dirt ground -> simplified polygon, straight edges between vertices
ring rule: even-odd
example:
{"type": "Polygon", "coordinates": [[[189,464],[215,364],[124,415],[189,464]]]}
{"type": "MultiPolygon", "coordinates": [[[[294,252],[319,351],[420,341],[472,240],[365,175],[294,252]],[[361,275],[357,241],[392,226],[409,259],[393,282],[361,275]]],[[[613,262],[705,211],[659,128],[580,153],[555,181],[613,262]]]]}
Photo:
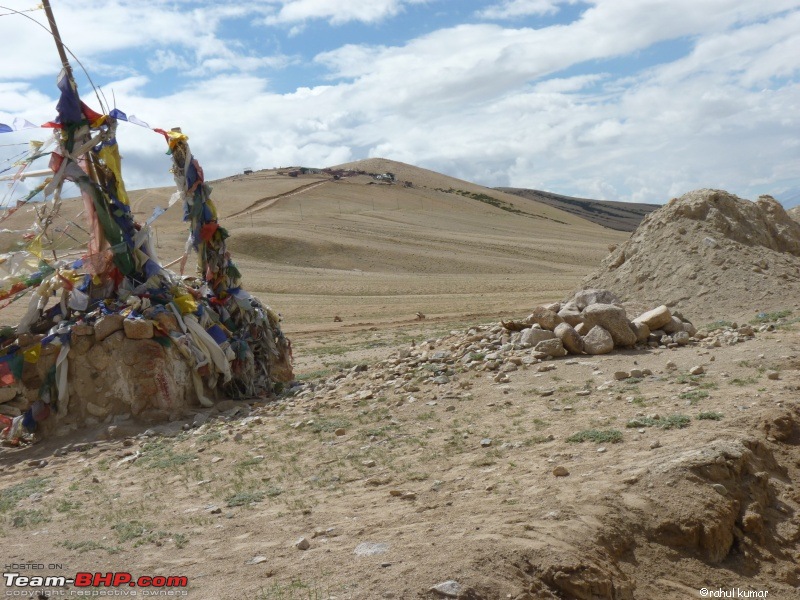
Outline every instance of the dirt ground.
{"type": "MultiPolygon", "coordinates": [[[[268,404],[224,401],[169,424],[149,425],[122,419],[78,436],[47,439],[28,447],[0,449],[0,535],[6,572],[51,576],[90,572],[129,572],[134,576],[186,576],[188,588],[161,589],[194,598],[314,599],[445,598],[497,599],[582,598],[634,599],[723,597],[720,593],[758,593],[748,597],[797,598],[800,581],[800,403],[800,330],[789,313],[772,329],[735,344],[708,348],[699,343],[673,349],[626,350],[603,356],[570,356],[541,363],[526,361],[531,350],[511,351],[505,376],[469,367],[454,355],[459,339],[487,335],[501,318],[524,318],[537,303],[564,299],[624,235],[602,229],[516,199],[526,216],[434,188],[455,186],[418,173],[412,197],[363,182],[323,183],[293,197],[273,197],[297,189],[230,179],[214,189],[243,188],[223,214],[234,214],[232,245],[248,289],[281,312],[295,349],[298,385],[268,404]],[[641,377],[617,379],[616,372],[651,371],[641,377]]],[[[184,235],[178,218],[158,225],[165,257],[177,257],[184,235]]],[[[737,313],[717,317],[732,320],[756,316],[744,300],[737,313]]],[[[162,191],[136,200],[143,215],[162,191]]],[[[111,591],[142,596],[147,590],[128,586],[111,591]]]]}
{"type": "MultiPolygon", "coordinates": [[[[494,383],[494,373],[453,370],[449,384],[439,385],[413,371],[405,389],[386,380],[396,372],[391,347],[380,348],[386,360],[357,362],[367,367],[335,371],[342,379],[307,377],[294,394],[269,405],[224,403],[218,408],[146,432],[123,420],[109,433],[107,427],[77,438],[47,440],[28,448],[2,451],[2,534],[5,562],[65,565],[63,571],[126,571],[139,575],[187,576],[190,598],[428,598],[430,587],[452,579],[462,586],[461,598],[693,598],[703,588],[766,591],[773,598],[797,598],[800,494],[795,486],[800,469],[798,332],[784,328],[738,344],[710,350],[689,346],[673,350],[625,351],[602,357],[570,357],[552,361],[553,371],[539,372],[538,365],[508,373],[509,383],[494,383]],[[668,424],[679,414],[690,418],[685,428],[629,423],[656,415],[668,424]],[[616,381],[615,372],[649,368],[653,374],[643,379],[616,381]],[[702,376],[687,375],[698,364],[706,369],[702,376]],[[304,551],[295,546],[302,537],[310,544],[304,551]],[[565,467],[567,476],[554,476],[555,467],[565,467]],[[586,442],[569,441],[583,431],[586,442]]],[[[420,335],[413,348],[430,350],[420,335]]]]}

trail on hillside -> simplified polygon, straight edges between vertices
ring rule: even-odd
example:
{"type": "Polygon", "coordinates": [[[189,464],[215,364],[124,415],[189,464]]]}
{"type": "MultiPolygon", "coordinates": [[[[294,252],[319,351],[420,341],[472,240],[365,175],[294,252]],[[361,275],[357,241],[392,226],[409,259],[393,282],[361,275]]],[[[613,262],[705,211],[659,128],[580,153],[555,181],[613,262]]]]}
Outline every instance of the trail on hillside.
{"type": "Polygon", "coordinates": [[[291,191],[272,196],[268,196],[260,199],[241,211],[226,216],[226,218],[231,218],[244,215],[250,215],[273,206],[278,200],[294,196],[305,192],[330,182],[327,180],[315,182],[301,186],[291,191]]]}

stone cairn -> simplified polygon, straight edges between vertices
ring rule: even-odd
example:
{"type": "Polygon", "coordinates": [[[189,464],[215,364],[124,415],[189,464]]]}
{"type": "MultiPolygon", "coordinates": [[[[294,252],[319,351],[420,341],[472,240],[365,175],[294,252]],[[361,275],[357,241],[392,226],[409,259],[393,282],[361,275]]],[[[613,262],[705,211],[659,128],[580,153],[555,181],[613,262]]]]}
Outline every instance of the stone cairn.
{"type": "MultiPolygon", "coordinates": [[[[697,331],[689,321],[662,305],[629,320],[616,295],[609,291],[592,289],[578,292],[569,301],[538,307],[525,320],[475,325],[402,348],[383,360],[373,364],[359,364],[318,380],[306,380],[293,390],[297,401],[333,406],[342,401],[355,404],[387,395],[412,397],[430,386],[439,388],[438,397],[456,399],[470,396],[470,382],[459,375],[469,372],[487,372],[497,384],[508,383],[514,371],[529,369],[544,372],[555,370],[561,357],[568,366],[582,356],[611,352],[616,348],[665,349],[693,345],[704,348],[732,345],[753,339],[756,332],[752,326],[721,322],[697,331]]],[[[652,374],[647,370],[626,372],[625,377],[642,377],[652,374]]],[[[775,325],[758,326],[758,331],[766,331],[775,325]]],[[[305,421],[298,421],[293,427],[302,427],[305,421]]]]}
{"type": "Polygon", "coordinates": [[[280,328],[280,315],[243,289],[240,274],[227,249],[228,232],[221,226],[202,168],[189,149],[188,137],[177,128],[169,131],[155,129],[168,143],[177,190],[170,205],[182,199],[189,235],[180,273],[191,250],[198,252],[197,276],[180,277],[160,264],[149,227],[165,210],[160,208],[144,223],[135,223],[121,172],[121,159],[117,143],[117,121],[128,117],[116,109],[103,116],[82,104],[69,69],[65,68],[59,79],[60,98],[50,167],[54,176],[38,189],[54,196],[53,204],[37,209],[39,234],[27,245],[25,261],[12,261],[13,255],[0,255],[0,261],[14,266],[0,282],[0,292],[18,299],[30,290],[29,308],[17,326],[0,328],[0,443],[14,445],[34,438],[132,418],[150,421],[177,419],[199,405],[209,408],[219,399],[266,399],[293,379],[291,345],[280,328]],[[89,240],[79,259],[59,257],[50,227],[61,206],[61,188],[67,180],[78,185],[89,240]]]}

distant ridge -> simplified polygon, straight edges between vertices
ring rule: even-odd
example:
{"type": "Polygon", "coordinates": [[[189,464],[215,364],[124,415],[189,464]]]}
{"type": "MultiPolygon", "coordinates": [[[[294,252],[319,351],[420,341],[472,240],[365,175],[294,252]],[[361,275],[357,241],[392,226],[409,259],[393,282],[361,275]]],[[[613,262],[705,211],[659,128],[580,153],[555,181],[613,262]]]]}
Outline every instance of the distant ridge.
{"type": "Polygon", "coordinates": [[[493,189],[528,199],[540,202],[608,228],[619,231],[632,232],[637,228],[646,215],[658,209],[661,205],[640,203],[630,203],[614,201],[605,201],[571,197],[543,191],[519,188],[499,187],[493,189]]]}

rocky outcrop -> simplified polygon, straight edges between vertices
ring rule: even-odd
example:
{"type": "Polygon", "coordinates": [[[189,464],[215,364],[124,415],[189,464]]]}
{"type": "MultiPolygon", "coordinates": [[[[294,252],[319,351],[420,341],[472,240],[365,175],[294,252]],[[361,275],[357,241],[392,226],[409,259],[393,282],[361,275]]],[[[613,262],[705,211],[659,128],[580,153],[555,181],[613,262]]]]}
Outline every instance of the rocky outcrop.
{"type": "Polygon", "coordinates": [[[544,329],[531,327],[533,328],[524,329],[521,334],[519,341],[523,346],[528,347],[536,346],[539,343],[543,341],[556,338],[556,336],[553,332],[544,329]]]}
{"type": "Polygon", "coordinates": [[[606,289],[586,289],[577,291],[570,302],[580,311],[582,311],[592,304],[606,304],[621,305],[621,301],[616,294],[606,289]]]}
{"type": "MultiPolygon", "coordinates": [[[[776,506],[775,481],[786,479],[785,469],[779,465],[771,451],[760,441],[753,439],[719,440],[704,448],[687,450],[666,461],[650,466],[650,477],[668,477],[680,482],[681,491],[670,501],[657,502],[659,508],[649,527],[648,537],[656,543],[694,553],[709,563],[718,564],[727,559],[735,547],[744,555],[774,543],[765,532],[779,530],[778,524],[787,522],[788,516],[776,506]]],[[[794,526],[791,535],[800,536],[800,530],[794,526]]]]}
{"type": "Polygon", "coordinates": [[[635,319],[635,323],[640,323],[646,325],[651,330],[658,330],[671,321],[672,316],[669,310],[664,304],[658,307],[644,313],[635,319]]]}
{"type": "Polygon", "coordinates": [[[536,324],[545,329],[551,331],[564,320],[556,312],[546,307],[537,307],[528,318],[527,321],[530,325],[536,324]]]}
{"type": "Polygon", "coordinates": [[[560,339],[555,338],[553,339],[543,341],[536,345],[534,351],[539,354],[556,358],[566,356],[568,351],[564,347],[560,339]]]}

